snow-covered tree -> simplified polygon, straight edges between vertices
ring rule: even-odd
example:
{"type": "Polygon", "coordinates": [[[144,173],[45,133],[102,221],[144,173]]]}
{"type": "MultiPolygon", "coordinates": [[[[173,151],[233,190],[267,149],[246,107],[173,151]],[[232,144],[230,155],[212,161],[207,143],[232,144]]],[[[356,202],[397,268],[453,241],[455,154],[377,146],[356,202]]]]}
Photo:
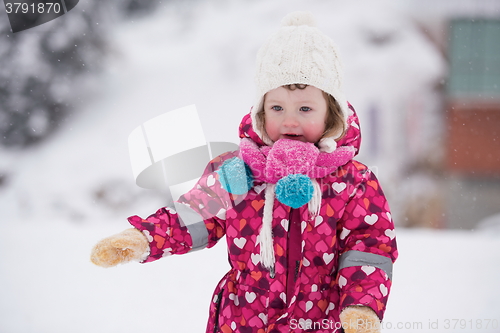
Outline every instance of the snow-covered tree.
{"type": "Polygon", "coordinates": [[[7,18],[0,20],[0,143],[5,146],[27,146],[44,138],[54,130],[71,108],[72,86],[84,75],[98,68],[98,58],[104,54],[104,39],[94,22],[100,15],[95,5],[93,6],[78,6],[65,15],[38,27],[12,34],[7,18]]]}
{"type": "Polygon", "coordinates": [[[81,80],[87,75],[94,73],[100,68],[106,54],[106,37],[112,28],[111,23],[139,15],[145,15],[152,12],[162,2],[153,0],[134,0],[102,2],[92,0],[87,2],[81,2],[67,14],[45,24],[13,34],[7,16],[4,12],[0,20],[0,145],[12,147],[24,147],[40,141],[51,133],[61,124],[68,113],[72,112],[81,80]]]}

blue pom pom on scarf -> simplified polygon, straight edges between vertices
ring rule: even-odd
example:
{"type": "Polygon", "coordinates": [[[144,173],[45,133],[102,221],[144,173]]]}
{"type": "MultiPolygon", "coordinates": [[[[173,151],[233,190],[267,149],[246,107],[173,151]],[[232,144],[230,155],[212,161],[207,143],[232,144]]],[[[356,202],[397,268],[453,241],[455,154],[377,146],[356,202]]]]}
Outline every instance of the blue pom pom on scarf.
{"type": "Polygon", "coordinates": [[[291,174],[287,176],[282,178],[277,182],[276,187],[276,198],[282,203],[293,208],[298,208],[309,202],[312,197],[314,192],[314,188],[311,180],[308,176],[301,174],[291,174]]]}
{"type": "Polygon", "coordinates": [[[245,162],[237,157],[236,157],[226,160],[216,172],[217,172],[219,176],[219,180],[223,188],[228,192],[233,194],[240,195],[247,193],[253,186],[253,178],[251,170],[245,162]]]}
{"type": "MultiPolygon", "coordinates": [[[[299,208],[310,201],[314,192],[314,187],[311,180],[307,175],[299,174],[290,174],[277,181],[275,191],[277,200],[286,205],[293,208],[299,208]]],[[[237,157],[234,157],[224,162],[217,171],[221,185],[226,191],[233,194],[240,195],[247,193],[253,186],[254,180],[251,169],[244,161],[237,157]]]]}

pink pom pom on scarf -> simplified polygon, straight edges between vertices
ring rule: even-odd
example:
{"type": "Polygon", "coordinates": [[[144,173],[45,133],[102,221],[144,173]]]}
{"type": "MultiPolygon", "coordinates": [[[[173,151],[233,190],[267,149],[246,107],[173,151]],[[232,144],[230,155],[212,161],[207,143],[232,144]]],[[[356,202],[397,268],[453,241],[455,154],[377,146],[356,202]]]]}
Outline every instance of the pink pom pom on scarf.
{"type": "Polygon", "coordinates": [[[308,176],[313,179],[322,178],[335,171],[338,167],[343,165],[353,158],[355,151],[353,147],[347,146],[343,146],[336,148],[332,153],[321,152],[313,143],[303,142],[295,140],[283,139],[278,140],[271,146],[263,146],[259,148],[257,144],[251,139],[243,138],[240,144],[240,156],[247,165],[251,168],[254,178],[263,182],[276,184],[278,180],[291,174],[303,174],[308,176]]]}

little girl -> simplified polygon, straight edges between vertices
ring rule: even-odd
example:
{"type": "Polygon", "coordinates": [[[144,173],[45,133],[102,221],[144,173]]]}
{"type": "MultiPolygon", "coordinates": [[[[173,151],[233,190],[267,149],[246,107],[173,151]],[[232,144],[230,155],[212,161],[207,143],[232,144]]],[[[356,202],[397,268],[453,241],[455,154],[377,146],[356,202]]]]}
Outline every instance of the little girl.
{"type": "Polygon", "coordinates": [[[103,240],[93,248],[92,260],[95,264],[106,267],[133,260],[150,262],[172,254],[182,254],[199,249],[213,247],[225,234],[231,268],[216,287],[210,308],[207,332],[366,332],[379,332],[391,284],[392,265],[397,256],[394,227],[387,201],[375,176],[366,166],[352,159],[358,152],[361,138],[358,118],[343,94],[339,59],[333,42],[313,26],[311,14],[298,12],[285,16],[280,29],[263,45],[258,54],[256,78],[258,97],[250,113],[244,117],[240,125],[240,150],[220,155],[210,162],[201,178],[192,190],[180,197],[173,207],[162,208],[145,220],[135,215],[128,219],[134,228],[103,240]]]}

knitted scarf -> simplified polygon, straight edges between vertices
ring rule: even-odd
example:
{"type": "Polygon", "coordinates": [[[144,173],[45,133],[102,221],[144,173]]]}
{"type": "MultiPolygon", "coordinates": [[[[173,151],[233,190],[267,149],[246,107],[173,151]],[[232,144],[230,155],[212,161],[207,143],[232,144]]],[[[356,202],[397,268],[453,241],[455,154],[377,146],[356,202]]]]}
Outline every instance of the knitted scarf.
{"type": "Polygon", "coordinates": [[[355,154],[355,150],[352,146],[330,147],[319,149],[312,143],[286,139],[277,140],[272,146],[259,146],[252,140],[248,138],[243,138],[240,143],[240,157],[251,170],[254,179],[267,183],[263,216],[263,223],[260,233],[260,250],[263,265],[274,275],[274,265],[275,261],[272,231],[273,208],[275,196],[281,202],[293,208],[297,208],[307,203],[309,211],[312,216],[318,216],[321,203],[321,189],[316,179],[325,177],[333,172],[339,167],[350,161],[355,154]]]}

